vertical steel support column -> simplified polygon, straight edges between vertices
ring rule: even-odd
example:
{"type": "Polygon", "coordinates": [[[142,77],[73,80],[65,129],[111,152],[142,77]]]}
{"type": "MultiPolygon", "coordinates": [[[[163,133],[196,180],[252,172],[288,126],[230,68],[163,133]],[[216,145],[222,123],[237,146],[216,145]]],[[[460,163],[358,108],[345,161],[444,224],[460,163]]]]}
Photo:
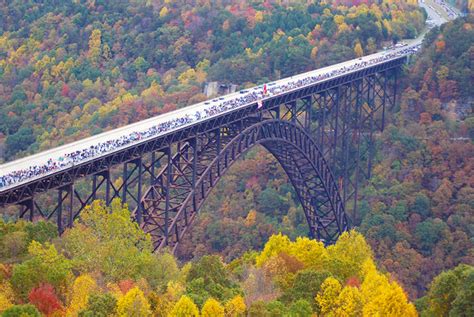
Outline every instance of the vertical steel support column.
{"type": "Polygon", "coordinates": [[[343,127],[343,143],[342,148],[343,162],[342,180],[343,182],[342,187],[343,203],[346,210],[347,195],[348,189],[349,175],[348,171],[349,153],[349,140],[350,134],[349,136],[350,130],[350,119],[352,95],[352,84],[345,87],[345,93],[343,121],[344,122],[343,127]]]}
{"type": "Polygon", "coordinates": [[[25,215],[28,211],[28,219],[29,221],[33,221],[34,215],[34,197],[30,198],[32,199],[28,199],[28,200],[21,203],[19,204],[25,207],[24,208],[21,212],[20,210],[20,218],[25,218],[25,215]]]}
{"type": "Polygon", "coordinates": [[[150,186],[152,186],[154,184],[155,180],[155,152],[154,150],[151,154],[151,169],[150,186]]]}
{"type": "Polygon", "coordinates": [[[375,100],[375,76],[372,80],[368,77],[369,82],[368,89],[368,103],[370,111],[369,117],[370,121],[370,126],[369,141],[367,155],[367,178],[371,178],[371,172],[374,153],[374,136],[373,138],[374,130],[374,110],[376,109],[375,100]]]}
{"type": "MultiPolygon", "coordinates": [[[[197,174],[198,146],[198,138],[196,137],[194,138],[193,147],[193,152],[192,173],[192,190],[195,190],[197,178],[197,174]]],[[[192,198],[193,207],[193,211],[196,212],[197,210],[197,206],[196,195],[193,195],[192,198]]],[[[219,127],[217,136],[218,136],[218,151],[217,155],[219,155],[220,147],[220,129],[219,127]]],[[[218,162],[218,172],[220,176],[220,159],[218,162]]]]}
{"type": "Polygon", "coordinates": [[[128,186],[127,184],[128,176],[128,162],[125,162],[123,168],[123,172],[122,179],[123,183],[122,190],[123,190],[122,195],[122,203],[126,203],[126,199],[128,186]]]}
{"type": "Polygon", "coordinates": [[[57,216],[57,223],[58,231],[61,235],[63,233],[62,218],[62,211],[63,193],[61,188],[59,189],[58,190],[58,198],[57,205],[58,203],[57,216]]]}
{"type": "Polygon", "coordinates": [[[68,188],[69,202],[69,208],[68,213],[69,211],[68,218],[68,227],[71,228],[73,224],[74,218],[73,204],[74,202],[74,184],[70,184],[68,188]]]}
{"type": "Polygon", "coordinates": [[[394,71],[394,83],[393,100],[393,105],[395,108],[396,102],[397,91],[398,81],[398,68],[395,68],[394,71]]]}
{"type": "MultiPolygon", "coordinates": [[[[335,119],[333,135],[333,140],[332,159],[334,168],[333,171],[335,173],[338,173],[337,166],[337,158],[338,136],[339,115],[340,97],[340,87],[342,86],[337,86],[336,90],[335,91],[335,102],[333,98],[333,100],[335,109],[335,119]]],[[[338,176],[337,174],[335,175],[338,176]]]]}
{"type": "Polygon", "coordinates": [[[383,76],[384,76],[383,98],[382,103],[382,120],[381,127],[382,131],[384,130],[385,126],[385,111],[386,105],[387,87],[388,75],[388,71],[385,71],[383,76]]]}
{"type": "Polygon", "coordinates": [[[97,174],[94,174],[92,178],[93,178],[92,181],[92,199],[93,201],[96,200],[97,196],[97,174]]]}
{"type": "Polygon", "coordinates": [[[137,159],[138,169],[138,176],[137,187],[138,185],[137,192],[137,201],[136,222],[140,225],[142,222],[142,206],[141,202],[142,198],[142,183],[143,169],[142,158],[141,156],[137,159]]]}
{"type": "Polygon", "coordinates": [[[355,110],[356,114],[357,136],[357,147],[356,162],[356,166],[354,184],[354,205],[352,217],[352,222],[355,226],[356,222],[357,212],[358,190],[359,179],[360,165],[360,157],[361,127],[362,111],[361,102],[362,94],[363,78],[362,80],[355,82],[356,88],[356,101],[355,110]]]}
{"type": "Polygon", "coordinates": [[[286,104],[290,106],[291,120],[292,123],[296,123],[297,111],[297,106],[296,101],[292,101],[292,102],[286,104]]]}
{"type": "Polygon", "coordinates": [[[104,172],[104,177],[106,180],[106,185],[105,200],[107,207],[110,203],[110,171],[108,168],[108,170],[104,172]]]}
{"type": "MultiPolygon", "coordinates": [[[[218,157],[220,153],[221,149],[221,132],[219,127],[217,130],[216,141],[217,144],[216,149],[216,156],[218,157]]],[[[220,166],[220,160],[218,160],[217,165],[217,173],[220,177],[220,172],[221,171],[220,166]]],[[[194,162],[193,165],[193,176],[194,178],[195,167],[194,162]]],[[[197,138],[196,138],[194,147],[197,148],[197,138]]],[[[195,152],[194,158],[196,158],[197,152],[195,152]]],[[[194,187],[194,183],[193,181],[193,185],[194,187]]]]}
{"type": "Polygon", "coordinates": [[[169,234],[169,220],[170,198],[170,194],[172,179],[172,159],[171,148],[170,146],[167,150],[167,173],[166,171],[167,177],[166,189],[165,206],[165,219],[164,228],[165,242],[165,246],[169,245],[168,244],[169,234]]]}
{"type": "Polygon", "coordinates": [[[327,91],[324,91],[321,96],[322,100],[322,106],[321,108],[322,114],[320,122],[320,127],[321,131],[319,144],[321,153],[324,155],[325,131],[327,103],[327,91]]]}
{"type": "Polygon", "coordinates": [[[305,127],[306,131],[311,132],[311,126],[312,108],[312,97],[311,95],[309,96],[304,98],[304,102],[306,103],[305,123],[305,127]]]}
{"type": "Polygon", "coordinates": [[[29,202],[30,205],[29,210],[30,208],[29,217],[29,221],[31,221],[32,222],[34,218],[35,205],[34,200],[34,196],[29,202]]]}

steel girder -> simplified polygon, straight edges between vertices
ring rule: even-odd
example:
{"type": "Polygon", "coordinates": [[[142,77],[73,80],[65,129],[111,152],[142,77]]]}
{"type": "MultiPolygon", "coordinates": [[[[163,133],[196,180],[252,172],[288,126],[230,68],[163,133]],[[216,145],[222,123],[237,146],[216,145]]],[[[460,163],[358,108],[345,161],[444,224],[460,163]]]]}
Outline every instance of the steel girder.
{"type": "Polygon", "coordinates": [[[225,152],[232,160],[220,159],[213,163],[227,145],[249,127],[270,120],[290,123],[311,136],[332,176],[335,186],[332,190],[340,191],[341,206],[338,210],[323,198],[323,184],[315,179],[306,180],[308,164],[302,164],[306,158],[293,148],[288,148],[281,142],[261,142],[280,162],[294,186],[305,211],[311,235],[332,242],[339,231],[347,228],[348,219],[344,217],[344,226],[334,229],[329,216],[351,208],[351,219],[356,217],[358,184],[369,177],[372,163],[374,134],[383,128],[386,107],[394,107],[396,94],[396,72],[405,62],[406,58],[400,58],[349,74],[341,76],[265,100],[263,110],[254,104],[143,142],[74,166],[66,170],[45,176],[0,193],[0,212],[4,213],[4,207],[11,205],[20,205],[19,217],[31,220],[41,218],[56,219],[60,233],[77,218],[81,210],[95,199],[104,199],[108,205],[116,196],[131,205],[135,220],[152,235],[157,247],[167,245],[175,247],[194,218],[204,200],[201,195],[193,195],[184,212],[180,208],[191,192],[204,194],[207,198],[207,193],[227,169],[230,162],[243,153],[237,148],[233,148],[234,153],[225,152]],[[47,207],[41,207],[39,196],[53,190],[58,191],[56,195],[48,195],[47,207]],[[201,177],[207,173],[209,180],[201,177]],[[55,203],[50,198],[56,196],[55,203]]]}

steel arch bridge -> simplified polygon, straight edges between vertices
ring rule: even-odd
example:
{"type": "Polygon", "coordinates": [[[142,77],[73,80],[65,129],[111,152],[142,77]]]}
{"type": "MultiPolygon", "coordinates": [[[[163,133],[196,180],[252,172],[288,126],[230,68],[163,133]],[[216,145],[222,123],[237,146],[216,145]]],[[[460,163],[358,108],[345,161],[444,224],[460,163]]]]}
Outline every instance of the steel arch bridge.
{"type": "Polygon", "coordinates": [[[267,99],[260,109],[256,103],[195,124],[188,125],[172,133],[155,137],[131,147],[116,151],[29,182],[0,193],[1,214],[11,205],[19,206],[18,217],[33,221],[42,218],[55,220],[60,232],[71,226],[84,207],[96,199],[103,199],[108,204],[116,197],[132,206],[134,219],[153,239],[155,251],[168,247],[175,251],[186,232],[192,225],[207,197],[231,165],[255,145],[261,145],[271,153],[282,166],[294,188],[305,214],[309,229],[309,235],[329,244],[335,241],[338,235],[349,228],[351,219],[356,217],[359,184],[370,177],[374,146],[374,134],[384,129],[386,110],[394,106],[397,93],[397,71],[406,61],[406,55],[267,99]]]}

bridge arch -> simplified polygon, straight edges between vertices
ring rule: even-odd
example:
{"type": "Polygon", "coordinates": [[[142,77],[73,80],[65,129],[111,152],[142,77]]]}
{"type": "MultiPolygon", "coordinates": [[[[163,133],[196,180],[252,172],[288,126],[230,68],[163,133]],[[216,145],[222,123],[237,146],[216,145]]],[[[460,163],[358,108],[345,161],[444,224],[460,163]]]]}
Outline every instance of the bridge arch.
{"type": "MultiPolygon", "coordinates": [[[[277,119],[252,122],[248,123],[246,128],[235,135],[229,134],[224,146],[217,148],[211,146],[199,152],[196,142],[190,142],[183,146],[180,154],[174,156],[157,179],[157,186],[152,186],[145,194],[140,204],[143,220],[141,226],[146,232],[151,234],[156,250],[168,247],[175,251],[186,232],[192,225],[201,207],[220,179],[232,165],[249,150],[259,144],[268,150],[282,166],[294,188],[303,208],[309,228],[309,235],[327,243],[333,243],[339,234],[348,229],[348,220],[344,210],[344,204],[339,194],[336,182],[330,169],[316,143],[304,129],[292,122],[277,119]],[[209,161],[199,170],[199,161],[209,161]],[[174,188],[175,193],[171,200],[169,188],[174,188]],[[168,191],[161,191],[165,187],[168,191]],[[172,172],[174,168],[178,172],[172,172]]],[[[219,135],[226,138],[226,131],[219,131],[219,135]]],[[[138,207],[133,213],[137,213],[138,207]]]]}

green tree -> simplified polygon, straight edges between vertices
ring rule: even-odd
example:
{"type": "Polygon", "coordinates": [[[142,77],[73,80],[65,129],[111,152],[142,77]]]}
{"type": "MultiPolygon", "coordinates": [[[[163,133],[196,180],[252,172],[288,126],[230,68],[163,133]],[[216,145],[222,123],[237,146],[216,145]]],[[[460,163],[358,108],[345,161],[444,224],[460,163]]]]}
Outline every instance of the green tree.
{"type": "Polygon", "coordinates": [[[474,267],[462,264],[454,269],[442,273],[433,280],[427,295],[427,301],[428,305],[427,312],[431,313],[435,316],[471,316],[474,312],[474,267]]]}
{"type": "Polygon", "coordinates": [[[290,303],[300,299],[303,299],[312,304],[314,310],[318,308],[314,299],[319,291],[320,291],[321,285],[330,275],[328,272],[324,271],[321,272],[310,269],[297,272],[291,287],[285,290],[282,296],[282,301],[286,303],[290,303]]]}
{"type": "Polygon", "coordinates": [[[33,129],[30,127],[21,127],[16,133],[8,136],[6,140],[6,152],[5,154],[7,158],[14,156],[18,152],[26,150],[31,144],[35,142],[36,138],[33,129]]]}
{"type": "Polygon", "coordinates": [[[221,260],[218,256],[204,256],[193,264],[187,275],[188,286],[187,287],[187,293],[199,306],[203,305],[205,300],[209,297],[213,297],[222,301],[228,300],[237,294],[238,288],[231,280],[228,272],[221,260]]]}
{"type": "Polygon", "coordinates": [[[156,271],[164,265],[159,265],[157,257],[153,256],[150,237],[141,230],[136,223],[132,221],[127,206],[122,206],[120,200],[115,199],[108,208],[103,201],[94,201],[91,206],[86,206],[81,213],[81,217],[72,228],[65,231],[62,238],[62,244],[75,269],[82,273],[97,271],[102,272],[107,281],[118,281],[129,278],[136,279],[143,277],[149,278],[151,283],[154,287],[163,282],[163,272],[156,271]]]}
{"type": "Polygon", "coordinates": [[[417,225],[415,231],[415,235],[419,242],[420,248],[427,254],[431,253],[432,248],[437,242],[443,238],[444,234],[444,230],[447,230],[447,225],[440,219],[434,219],[430,218],[418,224],[417,225]]]}
{"type": "Polygon", "coordinates": [[[79,317],[102,317],[115,316],[116,311],[117,307],[117,301],[115,297],[108,293],[103,294],[97,293],[89,296],[86,308],[79,313],[79,317]]]}
{"type": "Polygon", "coordinates": [[[289,310],[288,315],[294,317],[304,317],[311,316],[312,314],[312,308],[308,301],[304,300],[305,299],[300,299],[293,303],[289,308],[289,310]]]}
{"type": "Polygon", "coordinates": [[[268,303],[267,302],[266,308],[269,317],[273,317],[286,316],[287,314],[287,307],[281,302],[276,300],[268,303]]]}
{"type": "Polygon", "coordinates": [[[4,311],[3,312],[1,316],[4,317],[41,317],[41,314],[35,306],[28,304],[24,305],[16,305],[9,308],[4,311]]]}
{"type": "Polygon", "coordinates": [[[43,245],[35,241],[33,241],[28,248],[28,252],[31,258],[20,264],[14,265],[11,280],[13,288],[20,298],[25,299],[30,290],[34,287],[36,287],[41,283],[48,283],[54,286],[57,292],[64,288],[68,280],[72,275],[70,261],[61,254],[59,254],[54,246],[48,243],[43,245]]]}
{"type": "Polygon", "coordinates": [[[269,311],[268,311],[266,303],[263,301],[254,301],[250,306],[248,310],[248,315],[254,317],[265,317],[269,315],[269,311]]]}
{"type": "Polygon", "coordinates": [[[149,64],[144,58],[140,56],[141,57],[136,58],[133,64],[136,70],[136,71],[140,72],[144,72],[149,68],[149,64]]]}
{"type": "Polygon", "coordinates": [[[282,210],[285,210],[283,206],[284,202],[279,194],[273,187],[268,187],[260,193],[257,200],[259,204],[259,210],[269,215],[280,214],[282,210]]]}
{"type": "Polygon", "coordinates": [[[427,217],[431,215],[431,210],[430,201],[428,197],[424,194],[420,193],[416,195],[415,200],[412,206],[412,210],[417,213],[421,215],[423,217],[427,217]]]}

